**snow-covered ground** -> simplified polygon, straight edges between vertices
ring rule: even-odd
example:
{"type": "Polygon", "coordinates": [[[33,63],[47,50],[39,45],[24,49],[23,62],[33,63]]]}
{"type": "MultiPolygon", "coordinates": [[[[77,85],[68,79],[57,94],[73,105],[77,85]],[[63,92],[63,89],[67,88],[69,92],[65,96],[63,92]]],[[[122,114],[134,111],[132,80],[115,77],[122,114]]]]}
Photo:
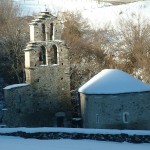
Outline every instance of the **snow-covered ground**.
{"type": "Polygon", "coordinates": [[[90,140],[71,140],[67,139],[55,140],[45,140],[29,139],[25,139],[17,137],[0,136],[0,149],[3,150],[134,150],[132,149],[141,150],[149,150],[150,148],[150,144],[139,144],[125,143],[107,142],[98,141],[90,140]]]}

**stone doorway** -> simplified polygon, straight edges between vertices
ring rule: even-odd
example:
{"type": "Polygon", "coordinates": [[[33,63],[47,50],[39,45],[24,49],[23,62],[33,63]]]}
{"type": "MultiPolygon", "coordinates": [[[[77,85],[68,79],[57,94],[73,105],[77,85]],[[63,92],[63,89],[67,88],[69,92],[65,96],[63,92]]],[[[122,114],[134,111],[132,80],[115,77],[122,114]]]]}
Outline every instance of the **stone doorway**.
{"type": "Polygon", "coordinates": [[[64,127],[64,117],[57,117],[57,127],[64,127]]]}
{"type": "Polygon", "coordinates": [[[64,127],[65,125],[64,126],[65,113],[63,112],[58,112],[55,114],[57,121],[56,119],[57,123],[56,121],[57,124],[57,127],[64,127]]]}

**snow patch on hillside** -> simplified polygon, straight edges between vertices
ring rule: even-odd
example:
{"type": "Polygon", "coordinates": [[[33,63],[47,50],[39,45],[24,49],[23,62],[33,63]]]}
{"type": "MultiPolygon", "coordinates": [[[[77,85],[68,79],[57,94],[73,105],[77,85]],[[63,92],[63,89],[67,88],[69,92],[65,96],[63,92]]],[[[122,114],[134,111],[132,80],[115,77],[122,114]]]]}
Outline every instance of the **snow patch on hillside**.
{"type": "Polygon", "coordinates": [[[21,6],[24,15],[30,15],[34,13],[38,13],[41,11],[50,10],[53,14],[57,14],[58,12],[71,11],[76,11],[81,13],[85,19],[87,19],[91,26],[95,28],[96,29],[100,27],[104,27],[106,24],[110,24],[114,26],[117,26],[118,20],[123,17],[126,18],[130,16],[137,15],[139,14],[144,17],[150,19],[150,1],[140,1],[132,3],[119,5],[111,5],[110,3],[106,3],[102,2],[103,3],[97,3],[96,1],[86,0],[47,0],[26,0],[25,2],[21,0],[13,0],[15,1],[21,6]]]}

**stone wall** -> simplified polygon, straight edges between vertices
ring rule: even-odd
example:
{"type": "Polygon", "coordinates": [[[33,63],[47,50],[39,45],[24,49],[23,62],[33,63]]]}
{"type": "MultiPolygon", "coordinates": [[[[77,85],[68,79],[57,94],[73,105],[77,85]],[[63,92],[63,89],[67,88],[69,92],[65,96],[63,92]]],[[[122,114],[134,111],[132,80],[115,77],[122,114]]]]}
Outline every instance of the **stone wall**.
{"type": "MultiPolygon", "coordinates": [[[[63,42],[57,41],[52,41],[50,42],[37,42],[37,47],[33,49],[35,50],[25,52],[25,53],[29,53],[30,59],[30,67],[25,66],[26,78],[26,82],[31,84],[33,90],[34,96],[33,94],[34,100],[34,107],[35,107],[37,112],[36,112],[39,117],[39,122],[42,122],[42,126],[46,125],[47,126],[53,126],[56,121],[55,114],[58,112],[65,112],[66,114],[66,118],[69,118],[71,106],[70,97],[70,71],[69,54],[68,49],[64,44],[63,42]],[[38,54],[38,50],[41,44],[42,45],[44,46],[46,51],[46,59],[45,64],[37,64],[38,58],[39,60],[38,54]],[[57,63],[55,63],[55,64],[51,62],[52,55],[51,54],[52,49],[51,48],[55,45],[57,49],[57,63]],[[43,121],[43,116],[48,116],[44,119],[43,121]]],[[[41,126],[41,124],[37,123],[37,125],[41,126]]],[[[56,122],[55,125],[56,127],[56,122]]]]}
{"type": "Polygon", "coordinates": [[[74,139],[78,140],[85,139],[91,140],[104,141],[123,142],[136,143],[150,143],[150,135],[130,135],[122,133],[123,134],[93,134],[79,133],[55,132],[45,132],[29,133],[18,131],[20,132],[6,133],[0,133],[0,135],[11,136],[19,136],[25,138],[43,139],[45,140],[56,139],[74,139]]]}
{"type": "MultiPolygon", "coordinates": [[[[42,93],[42,89],[39,93],[30,85],[25,85],[27,86],[12,87],[14,88],[7,89],[7,86],[4,90],[6,107],[5,111],[3,111],[3,118],[2,122],[8,127],[20,127],[24,126],[29,127],[50,126],[57,126],[57,119],[56,112],[64,111],[65,110],[69,110],[70,106],[69,108],[63,108],[68,105],[64,101],[64,106],[61,101],[62,99],[61,97],[60,101],[60,105],[58,101],[58,100],[49,96],[44,93],[42,93]]],[[[67,119],[70,118],[69,113],[66,112],[66,114],[64,120],[64,126],[69,126],[71,121],[67,119]]]]}
{"type": "Polygon", "coordinates": [[[11,127],[22,126],[26,126],[28,121],[27,118],[28,114],[31,114],[34,110],[32,106],[32,89],[30,85],[27,84],[22,86],[9,88],[8,87],[4,88],[5,102],[7,110],[6,108],[3,119],[4,124],[6,124],[9,128],[9,126],[11,127]]]}
{"type": "Polygon", "coordinates": [[[150,128],[150,122],[149,118],[150,114],[150,103],[149,99],[150,95],[150,92],[141,92],[137,93],[133,93],[108,95],[88,95],[80,94],[81,96],[81,106],[83,121],[83,127],[88,128],[99,128],[118,129],[132,129],[149,130],[150,128]]]}

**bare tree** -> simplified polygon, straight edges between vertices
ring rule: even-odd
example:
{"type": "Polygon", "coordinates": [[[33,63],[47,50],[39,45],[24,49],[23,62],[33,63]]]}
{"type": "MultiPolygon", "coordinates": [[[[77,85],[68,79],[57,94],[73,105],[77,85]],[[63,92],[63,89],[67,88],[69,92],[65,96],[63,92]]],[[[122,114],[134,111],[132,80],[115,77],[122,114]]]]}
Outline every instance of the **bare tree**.
{"type": "Polygon", "coordinates": [[[28,23],[28,18],[24,17],[21,16],[21,11],[18,5],[14,4],[11,0],[0,0],[0,59],[1,67],[3,70],[3,77],[7,83],[12,83],[17,82],[19,83],[23,81],[23,73],[24,63],[24,59],[23,55],[24,55],[23,51],[22,51],[29,38],[28,23]]]}
{"type": "Polygon", "coordinates": [[[95,31],[91,29],[87,22],[82,18],[81,14],[67,13],[64,14],[65,19],[64,26],[64,31],[62,35],[62,39],[63,38],[70,49],[69,54],[70,52],[71,70],[71,89],[73,90],[79,87],[82,83],[86,81],[102,69],[103,64],[104,56],[103,46],[106,41],[106,39],[103,32],[107,33],[103,30],[95,31]]]}
{"type": "Polygon", "coordinates": [[[69,52],[71,67],[71,72],[70,76],[71,80],[71,92],[72,96],[73,112],[73,117],[80,117],[79,114],[80,114],[79,107],[79,101],[77,93],[79,93],[77,91],[79,87],[93,76],[102,70],[104,66],[104,60],[105,56],[104,52],[104,48],[108,42],[109,41],[107,29],[100,29],[96,31],[90,28],[90,27],[86,21],[82,18],[81,14],[67,13],[65,13],[64,16],[65,20],[64,24],[64,28],[63,32],[62,37],[69,48],[69,52]]]}
{"type": "Polygon", "coordinates": [[[150,82],[149,74],[150,72],[150,27],[150,20],[147,19],[143,17],[139,14],[138,15],[134,14],[132,14],[132,16],[125,18],[127,19],[123,18],[120,20],[120,24],[119,31],[117,31],[118,37],[117,43],[116,46],[118,50],[119,63],[117,63],[116,62],[116,67],[119,64],[120,67],[124,70],[128,72],[136,74],[138,77],[147,82],[150,82]],[[140,69],[143,72],[138,76],[136,72],[140,69]]]}

